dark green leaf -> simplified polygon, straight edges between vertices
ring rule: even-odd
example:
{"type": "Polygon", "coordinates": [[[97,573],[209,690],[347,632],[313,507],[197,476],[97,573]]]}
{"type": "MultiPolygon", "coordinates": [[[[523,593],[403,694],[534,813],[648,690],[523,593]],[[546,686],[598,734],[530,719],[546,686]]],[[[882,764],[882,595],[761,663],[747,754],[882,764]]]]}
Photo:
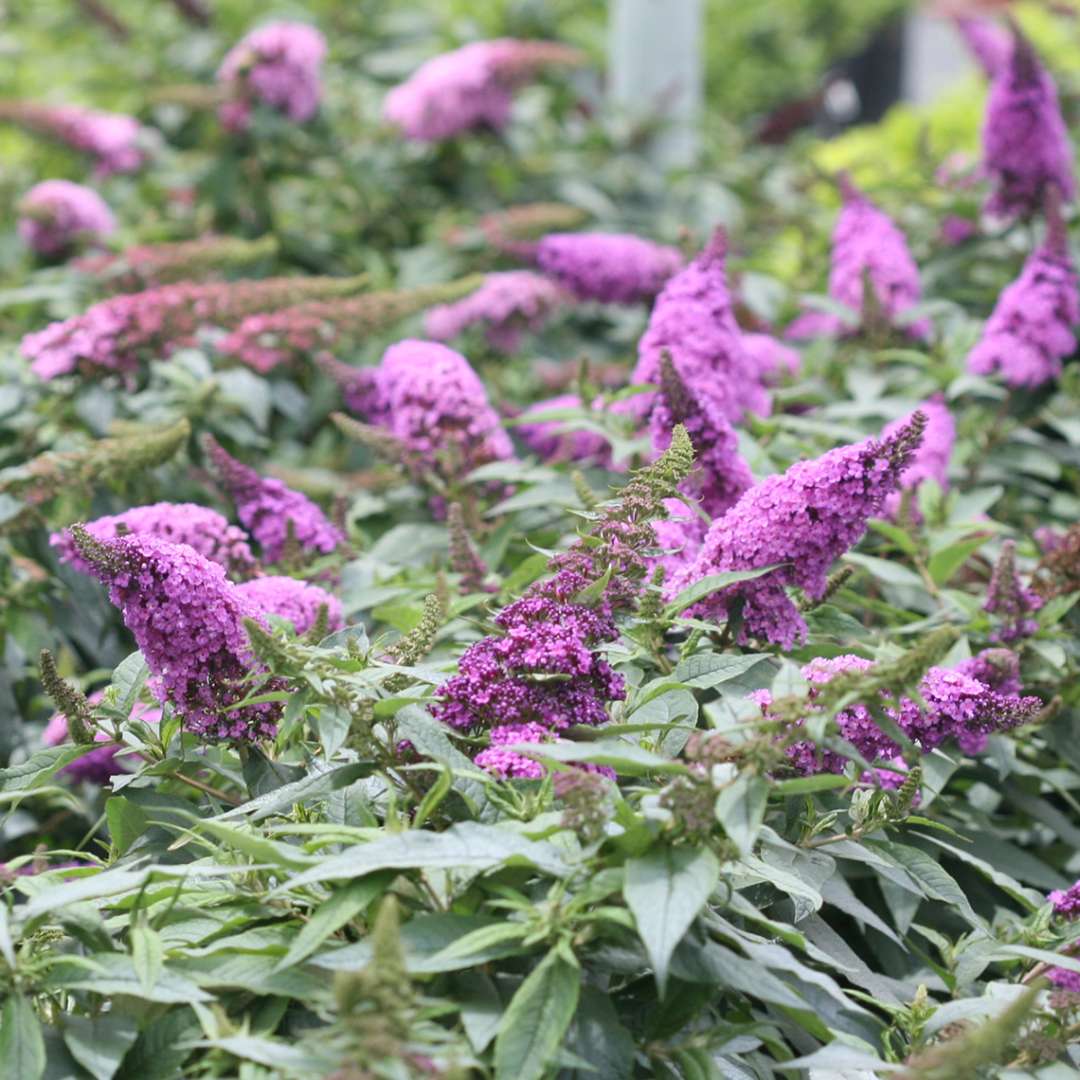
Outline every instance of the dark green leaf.
{"type": "Polygon", "coordinates": [[[556,950],[552,950],[529,975],[517,990],[501,1021],[495,1043],[494,1058],[495,1080],[538,1080],[545,1075],[553,1062],[575,1012],[581,987],[580,969],[571,964],[556,950]]]}
{"type": "Polygon", "coordinates": [[[640,936],[649,956],[661,996],[666,986],[670,956],[718,883],[720,867],[715,855],[708,848],[665,847],[627,861],[624,894],[627,904],[634,916],[640,936]]]}
{"type": "Polygon", "coordinates": [[[38,1080],[44,1071],[46,1062],[44,1042],[40,1023],[29,1001],[21,993],[9,993],[0,1012],[0,1062],[5,1074],[15,1080],[38,1080]]]}

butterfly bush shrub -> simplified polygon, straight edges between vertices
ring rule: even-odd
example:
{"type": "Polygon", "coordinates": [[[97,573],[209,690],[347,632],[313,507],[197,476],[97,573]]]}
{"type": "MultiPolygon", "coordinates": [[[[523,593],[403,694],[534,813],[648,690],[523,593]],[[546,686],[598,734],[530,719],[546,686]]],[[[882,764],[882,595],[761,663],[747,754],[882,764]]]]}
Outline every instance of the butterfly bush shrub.
{"type": "MultiPolygon", "coordinates": [[[[14,4],[0,94],[8,234],[0,251],[0,1066],[31,1080],[173,1078],[607,1080],[868,1076],[1057,1079],[1080,1063],[1080,645],[1080,519],[1072,26],[1058,8],[1016,5],[1015,20],[966,10],[955,17],[980,66],[952,97],[825,140],[802,128],[819,100],[812,80],[782,109],[762,115],[822,48],[793,4],[738,51],[751,16],[727,12],[699,158],[671,171],[650,160],[654,122],[618,116],[601,102],[603,5],[295,4],[277,21],[253,22],[249,4],[14,4]],[[752,63],[768,91],[746,89],[752,63]]],[[[845,49],[892,5],[822,0],[811,22],[845,49]]]]}

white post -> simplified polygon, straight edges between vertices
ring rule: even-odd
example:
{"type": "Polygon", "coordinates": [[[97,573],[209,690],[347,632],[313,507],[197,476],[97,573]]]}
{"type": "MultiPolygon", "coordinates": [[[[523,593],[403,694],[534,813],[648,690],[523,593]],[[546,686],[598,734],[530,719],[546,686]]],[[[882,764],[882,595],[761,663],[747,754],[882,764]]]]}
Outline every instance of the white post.
{"type": "Polygon", "coordinates": [[[703,94],[703,0],[611,0],[609,31],[609,64],[610,98],[614,105],[636,120],[658,119],[663,126],[649,150],[657,164],[672,167],[691,165],[698,155],[703,94]]]}

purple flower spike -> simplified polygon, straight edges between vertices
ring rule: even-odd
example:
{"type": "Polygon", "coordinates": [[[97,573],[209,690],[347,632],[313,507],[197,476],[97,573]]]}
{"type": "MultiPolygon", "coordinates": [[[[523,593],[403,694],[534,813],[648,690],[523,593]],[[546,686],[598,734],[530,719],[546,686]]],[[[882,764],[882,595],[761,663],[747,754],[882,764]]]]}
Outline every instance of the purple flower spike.
{"type": "Polygon", "coordinates": [[[230,456],[212,437],[206,436],[205,445],[216,472],[235,503],[240,521],[259,544],[266,562],[275,563],[281,559],[291,532],[294,540],[301,550],[315,554],[331,554],[345,541],[344,535],[326,516],[319,507],[304,495],[289,488],[280,480],[264,477],[230,456]]]}
{"type": "Polygon", "coordinates": [[[224,570],[186,545],[175,545],[152,536],[128,535],[100,543],[79,527],[72,527],[81,555],[92,565],[95,576],[108,586],[110,601],[119,609],[151,671],[155,695],[170,701],[183,717],[186,728],[208,742],[246,741],[273,736],[282,705],[271,702],[235,707],[249,692],[248,675],[257,669],[242,620],[260,617],[261,611],[226,579],[224,570]]]}
{"type": "Polygon", "coordinates": [[[0,117],[57,140],[95,159],[94,175],[102,178],[115,174],[136,172],[147,162],[150,147],[157,141],[154,134],[141,126],[134,118],[126,115],[98,111],[74,105],[50,105],[32,101],[1,101],[0,117]]]}
{"type": "Polygon", "coordinates": [[[264,576],[255,578],[236,587],[237,592],[264,614],[278,616],[292,623],[297,635],[303,635],[317,623],[321,607],[325,607],[327,615],[327,631],[332,632],[341,629],[344,625],[340,601],[320,587],[286,576],[264,576]]]}
{"type": "Polygon", "coordinates": [[[371,391],[355,395],[371,423],[383,428],[405,447],[419,472],[431,470],[448,479],[459,478],[484,463],[513,458],[513,446],[488,398],[484,385],[463,355],[441,344],[411,338],[390,346],[370,380],[371,391]]]}
{"type": "MultiPolygon", "coordinates": [[[[175,504],[164,502],[130,509],[120,514],[102,517],[86,524],[85,529],[95,539],[104,541],[129,533],[153,536],[178,544],[186,544],[208,559],[221,565],[233,576],[245,576],[254,570],[255,560],[242,530],[230,524],[222,515],[211,509],[192,503],[175,504]]],[[[92,567],[81,555],[70,532],[66,530],[51,535],[50,543],[56,550],[61,561],[69,564],[81,573],[92,574],[92,567]]]]}
{"type": "MultiPolygon", "coordinates": [[[[921,300],[921,288],[918,270],[903,234],[889,217],[877,208],[843,174],[839,179],[843,205],[833,231],[829,297],[862,316],[867,306],[864,288],[868,282],[872,290],[872,300],[884,320],[894,326],[902,326],[913,337],[921,339],[929,335],[930,325],[926,319],[911,324],[903,318],[906,312],[921,300]]],[[[797,340],[819,337],[843,337],[855,332],[834,315],[821,312],[807,312],[790,325],[785,336],[797,340]]]]}
{"type": "Polygon", "coordinates": [[[19,235],[31,249],[40,255],[52,258],[68,254],[80,246],[102,240],[115,232],[116,223],[111,211],[99,194],[88,187],[64,180],[49,180],[35,185],[20,202],[19,235]]]}
{"type": "MultiPolygon", "coordinates": [[[[899,483],[900,490],[888,496],[884,505],[884,512],[894,519],[900,510],[901,493],[906,490],[914,493],[924,480],[934,480],[943,491],[948,488],[948,469],[956,435],[955,422],[941,395],[935,397],[919,405],[918,409],[926,418],[926,425],[921,443],[913,455],[911,462],[901,475],[899,483]]],[[[883,436],[887,438],[899,431],[912,418],[908,416],[893,422],[884,429],[883,436]]],[[[913,506],[912,510],[917,514],[917,508],[913,506]]]]}
{"type": "Polygon", "coordinates": [[[1007,539],[1002,545],[1001,553],[994,567],[988,587],[984,610],[1001,618],[1002,624],[993,636],[994,640],[1009,643],[1038,632],[1038,621],[1031,616],[1043,606],[1043,598],[1023,585],[1018,576],[1015,563],[1015,542],[1007,539]]]}
{"type": "Polygon", "coordinates": [[[1080,320],[1080,296],[1076,272],[1068,252],[1063,224],[1055,202],[1051,197],[1048,208],[1048,234],[1043,244],[1028,257],[1019,278],[1003,290],[976,346],[968,356],[967,367],[971,373],[985,375],[999,373],[1007,385],[1016,388],[1036,388],[1058,377],[1062,369],[1062,360],[1077,348],[1074,328],[1080,320]]]}
{"type": "Polygon", "coordinates": [[[320,70],[327,48],[324,36],[311,26],[296,22],[273,22],[251,32],[232,48],[224,59],[216,78],[229,96],[218,112],[221,122],[230,131],[242,131],[249,127],[252,103],[260,101],[299,124],[310,120],[317,112],[322,93],[320,70]]]}
{"type": "Polygon", "coordinates": [[[1080,917],[1080,880],[1065,890],[1054,890],[1049,893],[1047,899],[1053,906],[1055,915],[1071,921],[1080,917]]]}
{"type": "Polygon", "coordinates": [[[555,310],[571,301],[571,297],[551,279],[529,271],[510,271],[487,275],[482,286],[473,294],[457,302],[432,308],[426,316],[425,329],[428,336],[438,341],[448,341],[459,335],[469,326],[476,324],[484,326],[488,343],[496,350],[509,354],[517,352],[525,332],[539,330],[555,310]]]}
{"type": "Polygon", "coordinates": [[[995,78],[1009,63],[1013,49],[1013,43],[1010,35],[1006,29],[998,23],[988,18],[968,17],[955,18],[955,24],[972,55],[988,77],[995,78]]]}
{"type": "Polygon", "coordinates": [[[1048,188],[1055,187],[1063,200],[1072,200],[1076,193],[1072,149],[1061,113],[1055,82],[1040,63],[1031,45],[1014,26],[1014,44],[1007,62],[996,72],[992,81],[983,131],[984,168],[995,187],[986,205],[987,212],[1009,217],[1030,215],[1041,207],[1048,188]]]}
{"type": "Polygon", "coordinates": [[[668,279],[679,270],[683,263],[682,255],[676,248],[656,244],[633,234],[585,233],[553,233],[542,238],[537,245],[535,257],[538,266],[581,300],[593,300],[607,303],[632,304],[655,297],[668,279]]]}
{"type": "Polygon", "coordinates": [[[385,120],[396,127],[411,141],[438,142],[475,128],[503,129],[509,120],[514,91],[544,67],[580,63],[583,55],[576,50],[555,42],[503,39],[477,42],[434,58],[424,64],[404,83],[394,89],[386,98],[383,113],[385,120]]]}
{"type": "MultiPolygon", "coordinates": [[[[919,684],[919,695],[925,703],[925,710],[908,697],[883,709],[924,754],[952,739],[964,753],[975,754],[985,749],[989,733],[1007,730],[1033,719],[1043,704],[1038,698],[996,688],[965,672],[962,667],[954,669],[931,667],[919,684]]],[[[868,762],[894,763],[901,749],[878,725],[869,708],[859,702],[840,711],[835,718],[839,732],[868,762]]],[[[871,670],[874,662],[849,654],[830,658],[816,658],[801,669],[804,677],[810,684],[809,701],[812,712],[818,687],[843,674],[871,670]]],[[[791,744],[785,751],[792,767],[800,773],[843,772],[847,759],[841,754],[820,748],[808,739],[791,744]]],[[[769,690],[759,690],[750,695],[768,717],[772,699],[769,690]]],[[[894,779],[886,786],[897,786],[894,779]]]]}
{"type": "MultiPolygon", "coordinates": [[[[736,323],[726,273],[726,236],[718,229],[708,245],[687,267],[670,279],[655,302],[647,329],[639,344],[639,357],[631,382],[660,384],[661,357],[668,352],[678,374],[691,393],[699,399],[710,398],[717,409],[732,423],[737,423],[746,411],[767,416],[771,408],[770,398],[763,385],[763,369],[760,349],[747,349],[743,334],[736,323]]],[[[642,416],[653,404],[653,395],[642,394],[630,401],[631,410],[642,416]]]]}
{"type": "Polygon", "coordinates": [[[695,561],[673,575],[666,587],[671,598],[702,578],[725,571],[755,569],[779,562],[782,567],[751,581],[723,589],[693,607],[690,613],[702,618],[728,619],[740,611],[742,623],[741,640],[757,637],[791,648],[807,632],[804,621],[785,591],[785,586],[798,586],[814,599],[824,595],[827,573],[833,562],[863,536],[868,518],[879,515],[921,441],[926,417],[918,413],[890,436],[832,450],[817,459],[796,463],[783,474],[771,476],[748,490],[724,516],[712,524],[695,561]]]}

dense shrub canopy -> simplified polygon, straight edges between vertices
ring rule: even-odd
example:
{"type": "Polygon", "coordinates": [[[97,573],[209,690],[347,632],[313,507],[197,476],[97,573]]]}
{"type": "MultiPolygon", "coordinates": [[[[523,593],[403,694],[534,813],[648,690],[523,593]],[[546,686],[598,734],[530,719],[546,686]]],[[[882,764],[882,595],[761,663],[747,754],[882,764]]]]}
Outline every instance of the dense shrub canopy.
{"type": "Polygon", "coordinates": [[[311,1],[253,13],[232,0],[14,5],[0,90],[0,479],[0,1075],[27,1080],[544,1078],[1069,1077],[1080,1068],[1080,646],[1080,443],[1075,244],[1075,25],[1047,8],[961,27],[981,66],[945,100],[827,141],[780,119],[813,113],[822,70],[899,4],[714,4],[708,33],[709,108],[698,162],[666,174],[650,159],[651,132],[603,104],[602,5],[311,1]]]}

